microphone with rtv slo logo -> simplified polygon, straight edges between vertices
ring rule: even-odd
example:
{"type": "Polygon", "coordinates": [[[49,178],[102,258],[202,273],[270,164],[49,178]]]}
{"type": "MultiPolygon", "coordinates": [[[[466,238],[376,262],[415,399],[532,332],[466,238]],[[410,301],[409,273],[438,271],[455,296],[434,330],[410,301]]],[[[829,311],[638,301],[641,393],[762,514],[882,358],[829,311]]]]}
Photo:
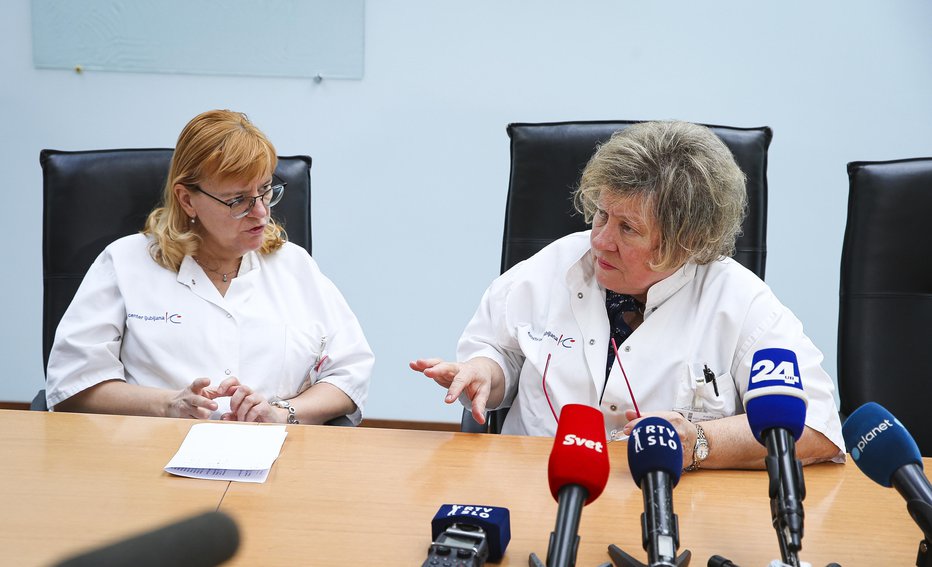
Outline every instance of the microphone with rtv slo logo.
{"type": "Polygon", "coordinates": [[[914,440],[903,425],[888,410],[876,403],[870,402],[861,406],[850,415],[843,425],[842,430],[846,446],[859,469],[871,479],[885,487],[895,487],[907,502],[907,510],[922,531],[925,539],[920,543],[916,566],[932,567],[932,487],[924,472],[921,454],[914,440]]]}
{"type": "Polygon", "coordinates": [[[453,565],[467,567],[481,567],[487,561],[494,563],[500,561],[510,540],[510,514],[507,508],[479,505],[445,504],[440,508],[431,522],[432,532],[432,543],[422,567],[431,567],[443,565],[453,565]]]}
{"type": "MultiPolygon", "coordinates": [[[[648,417],[641,420],[632,430],[628,440],[628,462],[634,482],[642,490],[645,510],[641,517],[643,547],[648,552],[648,567],[683,567],[689,564],[691,553],[688,549],[678,557],[677,552],[679,545],[678,520],[673,511],[672,491],[679,481],[682,469],[683,454],[679,436],[671,423],[659,417],[648,417]]],[[[609,545],[609,553],[617,567],[643,567],[643,564],[614,545],[609,545]]]]}
{"type": "MultiPolygon", "coordinates": [[[[582,508],[598,498],[606,486],[609,473],[609,464],[604,421],[601,411],[592,407],[570,403],[562,408],[548,466],[548,477],[551,493],[558,503],[556,526],[550,537],[546,562],[546,567],[572,567],[575,563],[579,540],[578,531],[582,508]]],[[[533,566],[544,565],[535,554],[531,552],[528,563],[533,566]]]]}

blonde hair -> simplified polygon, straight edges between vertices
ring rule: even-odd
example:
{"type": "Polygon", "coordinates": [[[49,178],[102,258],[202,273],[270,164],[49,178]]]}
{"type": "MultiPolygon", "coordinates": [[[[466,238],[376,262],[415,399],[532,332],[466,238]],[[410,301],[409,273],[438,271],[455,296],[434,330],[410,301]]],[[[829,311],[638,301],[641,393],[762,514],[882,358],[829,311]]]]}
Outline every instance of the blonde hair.
{"type": "Polygon", "coordinates": [[[674,269],[690,260],[700,264],[706,264],[722,257],[733,255],[746,208],[745,176],[736,163],[728,147],[708,128],[687,122],[665,121],[638,123],[618,132],[598,148],[584,169],[579,186],[574,196],[576,207],[590,224],[599,207],[598,201],[603,189],[617,197],[640,197],[648,215],[655,220],[660,231],[660,243],[650,267],[659,271],[674,269]]]}
{"type": "MultiPolygon", "coordinates": [[[[153,237],[149,252],[158,264],[177,272],[184,257],[197,254],[201,239],[192,226],[173,189],[178,183],[187,187],[199,184],[207,179],[248,183],[271,175],[278,163],[275,148],[263,133],[251,123],[245,114],[226,110],[211,110],[198,115],[187,124],[179,136],[164,189],[162,203],[150,213],[142,233],[153,237]]],[[[282,227],[271,218],[265,227],[263,242],[258,251],[266,255],[282,247],[287,237],[282,227]]]]}

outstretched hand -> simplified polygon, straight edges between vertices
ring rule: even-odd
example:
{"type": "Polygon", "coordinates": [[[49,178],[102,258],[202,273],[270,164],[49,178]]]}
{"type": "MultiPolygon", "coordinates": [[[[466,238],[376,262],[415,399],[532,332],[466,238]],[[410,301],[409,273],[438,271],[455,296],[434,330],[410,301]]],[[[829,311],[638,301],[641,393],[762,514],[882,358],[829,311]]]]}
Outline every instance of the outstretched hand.
{"type": "Polygon", "coordinates": [[[438,384],[448,390],[444,401],[448,404],[453,404],[464,391],[472,403],[471,412],[477,423],[482,424],[486,422],[486,409],[493,387],[495,369],[501,371],[494,362],[490,361],[485,362],[475,359],[465,362],[448,362],[438,358],[418,359],[409,363],[410,368],[432,379],[438,384]],[[490,367],[489,363],[494,364],[495,368],[490,367]]]}

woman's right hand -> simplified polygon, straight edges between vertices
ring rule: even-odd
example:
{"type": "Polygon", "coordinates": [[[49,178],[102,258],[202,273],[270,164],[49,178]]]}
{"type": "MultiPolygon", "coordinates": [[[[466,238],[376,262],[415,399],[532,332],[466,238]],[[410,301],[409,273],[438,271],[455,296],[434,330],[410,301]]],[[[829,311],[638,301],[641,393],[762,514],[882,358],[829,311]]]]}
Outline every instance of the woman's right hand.
{"type": "Polygon", "coordinates": [[[504,375],[498,364],[489,359],[477,358],[464,362],[447,362],[437,358],[419,359],[409,363],[410,368],[432,379],[441,386],[447,388],[446,403],[452,405],[464,391],[472,403],[471,413],[478,424],[486,423],[486,407],[493,392],[497,393],[497,399],[492,399],[496,405],[501,402],[504,375]]]}
{"type": "Polygon", "coordinates": [[[211,396],[211,392],[208,387],[211,382],[209,378],[204,377],[195,379],[190,385],[176,392],[170,397],[165,414],[168,417],[175,417],[201,419],[208,419],[218,406],[211,396]]]}

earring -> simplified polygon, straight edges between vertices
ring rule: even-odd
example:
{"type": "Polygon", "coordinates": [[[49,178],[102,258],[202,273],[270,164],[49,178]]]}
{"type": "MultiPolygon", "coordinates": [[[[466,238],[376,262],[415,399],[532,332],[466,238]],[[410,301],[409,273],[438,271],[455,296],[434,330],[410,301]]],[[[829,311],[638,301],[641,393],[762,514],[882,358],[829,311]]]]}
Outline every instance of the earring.
{"type": "Polygon", "coordinates": [[[191,217],[190,220],[190,224],[192,225],[196,224],[196,217],[191,217]]]}

